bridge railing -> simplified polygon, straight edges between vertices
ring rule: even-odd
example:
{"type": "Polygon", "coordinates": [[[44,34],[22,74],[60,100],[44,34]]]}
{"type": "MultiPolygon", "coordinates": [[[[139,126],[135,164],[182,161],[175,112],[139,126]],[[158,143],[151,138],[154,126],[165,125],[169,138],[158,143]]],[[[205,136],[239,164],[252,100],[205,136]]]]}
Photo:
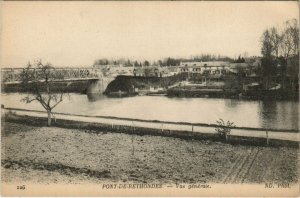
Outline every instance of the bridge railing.
{"type": "MultiPolygon", "coordinates": [[[[102,73],[101,70],[94,68],[55,68],[53,69],[49,69],[50,74],[50,78],[56,80],[85,79],[98,79],[102,77],[102,73]]],[[[19,82],[23,79],[22,78],[21,76],[24,70],[23,68],[3,68],[5,69],[1,69],[1,76],[2,82],[6,83],[15,82],[19,82]]],[[[32,69],[36,74],[38,76],[42,76],[38,74],[43,71],[40,69],[32,69]]]]}

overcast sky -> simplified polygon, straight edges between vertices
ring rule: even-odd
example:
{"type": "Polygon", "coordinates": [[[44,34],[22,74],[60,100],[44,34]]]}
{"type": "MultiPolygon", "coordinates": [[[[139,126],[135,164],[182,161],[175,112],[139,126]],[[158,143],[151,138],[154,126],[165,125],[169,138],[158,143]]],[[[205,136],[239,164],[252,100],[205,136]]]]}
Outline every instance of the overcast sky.
{"type": "Polygon", "coordinates": [[[187,57],[198,54],[207,53],[219,54],[233,57],[246,51],[250,55],[260,55],[260,45],[259,40],[264,29],[274,25],[281,25],[284,21],[294,18],[299,18],[298,2],[292,2],[206,2],[97,2],[93,1],[83,2],[6,2],[2,3],[1,20],[2,24],[1,41],[1,67],[22,67],[29,61],[39,59],[57,66],[69,66],[92,65],[95,59],[107,57],[120,57],[152,60],[168,56],[179,57],[187,57]]]}

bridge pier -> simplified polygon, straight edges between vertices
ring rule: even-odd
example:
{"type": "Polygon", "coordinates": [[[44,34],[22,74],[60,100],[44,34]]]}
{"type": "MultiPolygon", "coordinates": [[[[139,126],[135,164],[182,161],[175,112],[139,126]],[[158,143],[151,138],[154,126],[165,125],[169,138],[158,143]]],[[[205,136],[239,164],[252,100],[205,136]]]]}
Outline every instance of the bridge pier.
{"type": "Polygon", "coordinates": [[[89,94],[103,94],[104,90],[105,92],[104,87],[103,80],[101,79],[92,79],[94,80],[89,80],[88,83],[88,85],[86,93],[89,94]]]}
{"type": "Polygon", "coordinates": [[[87,94],[93,95],[98,94],[102,95],[105,91],[109,83],[113,81],[116,78],[112,77],[106,77],[102,76],[102,77],[98,79],[94,79],[88,80],[88,85],[86,91],[87,94]]]}
{"type": "Polygon", "coordinates": [[[88,84],[87,86],[86,93],[89,101],[96,101],[103,97],[103,93],[104,93],[108,85],[113,79],[114,78],[110,79],[104,78],[102,77],[101,79],[97,79],[89,80],[87,84],[88,84]]]}

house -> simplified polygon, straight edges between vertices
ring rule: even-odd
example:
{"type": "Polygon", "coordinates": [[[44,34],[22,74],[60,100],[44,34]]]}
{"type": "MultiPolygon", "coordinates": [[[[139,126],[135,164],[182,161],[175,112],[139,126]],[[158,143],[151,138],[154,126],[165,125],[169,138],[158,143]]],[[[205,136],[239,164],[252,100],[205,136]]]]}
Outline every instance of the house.
{"type": "Polygon", "coordinates": [[[179,73],[179,68],[174,66],[175,67],[169,66],[171,67],[159,67],[158,72],[159,72],[159,76],[162,77],[166,77],[175,75],[179,73]]]}
{"type": "Polygon", "coordinates": [[[134,67],[130,66],[132,67],[125,67],[121,65],[112,65],[108,67],[108,72],[113,76],[123,75],[132,76],[133,74],[134,67]]]}
{"type": "Polygon", "coordinates": [[[180,63],[180,67],[184,67],[185,66],[189,67],[194,66],[202,67],[207,66],[225,66],[229,64],[229,62],[223,61],[213,61],[199,62],[194,61],[190,62],[182,62],[180,63]]]}
{"type": "Polygon", "coordinates": [[[244,60],[245,58],[245,63],[246,63],[254,67],[260,67],[261,65],[261,57],[256,56],[252,56],[250,57],[245,57],[244,60]]]}
{"type": "Polygon", "coordinates": [[[254,73],[252,72],[253,70],[253,66],[251,64],[247,63],[230,63],[229,68],[230,72],[235,73],[235,74],[242,73],[246,75],[246,76],[250,76],[254,73]]]}
{"type": "Polygon", "coordinates": [[[145,76],[145,73],[144,68],[140,67],[135,67],[133,71],[133,75],[136,76],[145,76]]]}
{"type": "Polygon", "coordinates": [[[173,76],[179,74],[180,72],[180,68],[177,66],[170,66],[168,67],[167,67],[169,74],[169,76],[173,76]]]}
{"type": "Polygon", "coordinates": [[[208,62],[181,62],[180,65],[180,72],[198,73],[201,74],[224,74],[229,72],[229,62],[219,61],[212,61],[208,62]]]}
{"type": "Polygon", "coordinates": [[[136,76],[154,77],[165,77],[173,75],[173,74],[177,72],[175,72],[171,73],[169,69],[170,68],[165,67],[154,66],[150,66],[146,67],[136,67],[133,71],[133,75],[136,76]]]}

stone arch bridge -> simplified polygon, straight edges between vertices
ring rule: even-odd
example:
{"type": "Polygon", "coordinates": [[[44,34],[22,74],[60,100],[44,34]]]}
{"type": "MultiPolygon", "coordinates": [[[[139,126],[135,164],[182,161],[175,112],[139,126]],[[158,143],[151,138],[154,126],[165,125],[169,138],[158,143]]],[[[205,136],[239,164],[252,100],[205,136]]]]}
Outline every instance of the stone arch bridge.
{"type": "MultiPolygon", "coordinates": [[[[115,79],[115,77],[109,76],[105,76],[101,70],[93,67],[89,68],[63,68],[57,68],[49,69],[51,78],[56,79],[51,82],[79,82],[81,81],[88,82],[86,89],[87,93],[98,93],[102,94],[106,89],[109,83],[115,79]]],[[[21,84],[21,75],[24,69],[25,68],[1,68],[1,82],[3,86],[17,86],[21,84]]],[[[38,73],[42,70],[39,69],[35,69],[34,72],[38,73]]]]}

